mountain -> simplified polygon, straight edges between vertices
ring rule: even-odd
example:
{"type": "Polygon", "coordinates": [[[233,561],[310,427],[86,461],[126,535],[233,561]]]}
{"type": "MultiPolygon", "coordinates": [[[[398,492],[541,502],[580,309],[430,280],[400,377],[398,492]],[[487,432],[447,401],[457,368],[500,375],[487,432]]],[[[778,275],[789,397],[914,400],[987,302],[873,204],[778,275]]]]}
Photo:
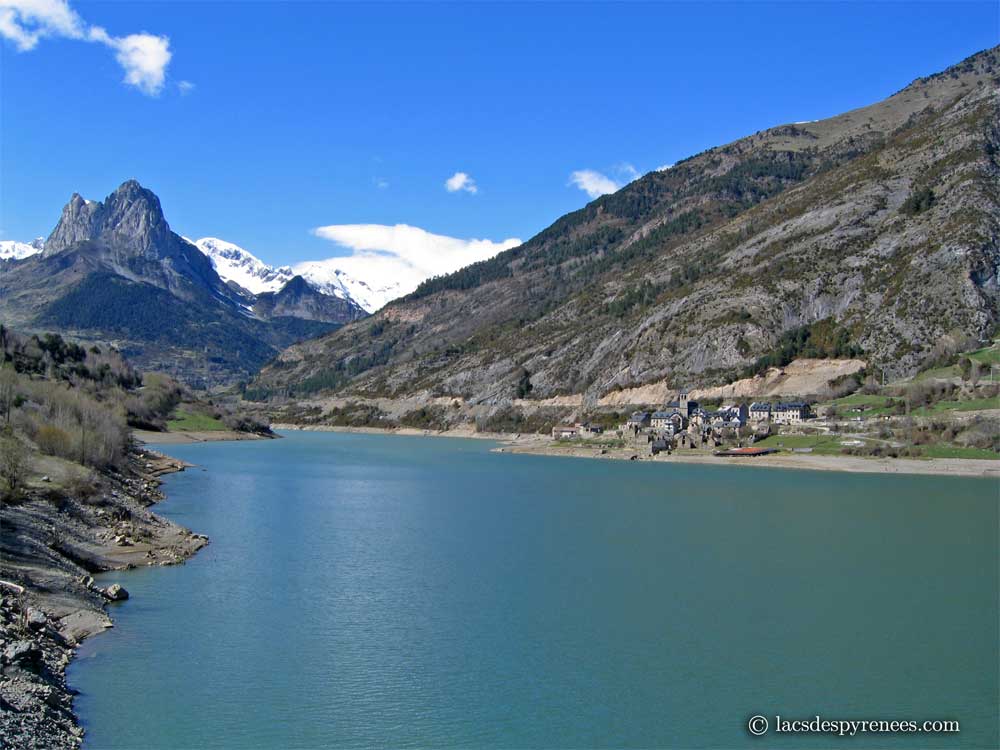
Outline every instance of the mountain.
{"type": "Polygon", "coordinates": [[[325,294],[352,299],[369,312],[375,312],[391,301],[403,295],[406,291],[399,280],[384,280],[378,283],[370,283],[354,277],[341,267],[342,258],[331,258],[324,260],[303,262],[295,265],[292,271],[300,275],[316,288],[325,294]]]}
{"type": "Polygon", "coordinates": [[[452,274],[424,282],[415,292],[386,306],[368,320],[290,347],[261,372],[249,391],[255,398],[333,392],[354,397],[457,396],[478,403],[500,403],[518,396],[538,399],[579,393],[588,402],[616,390],[651,384],[714,386],[796,356],[857,356],[890,375],[904,376],[994,330],[1000,317],[1000,123],[1000,48],[993,47],[935,75],[919,79],[884,101],[822,121],[775,126],[652,173],[563,217],[524,244],[452,274]]]}
{"type": "Polygon", "coordinates": [[[0,241],[0,261],[13,260],[21,260],[41,252],[44,247],[44,238],[37,238],[29,243],[7,240],[0,241]]]}
{"type": "Polygon", "coordinates": [[[301,276],[295,275],[277,291],[263,293],[256,296],[253,309],[255,313],[270,319],[281,317],[286,317],[323,322],[333,320],[355,320],[363,316],[364,312],[352,298],[323,293],[301,276]]]}
{"type": "Polygon", "coordinates": [[[354,302],[368,312],[374,312],[396,297],[403,296],[403,288],[397,280],[383,284],[373,285],[353,277],[341,267],[342,258],[303,262],[291,267],[287,266],[275,267],[266,264],[244,248],[221,239],[207,237],[192,241],[212,262],[217,272],[223,280],[253,294],[276,292],[297,275],[302,277],[316,290],[325,295],[354,302]]]}
{"type": "Polygon", "coordinates": [[[225,384],[249,376],[283,347],[295,341],[325,332],[367,315],[355,302],[323,295],[294,276],[274,290],[257,295],[240,286],[226,283],[216,271],[211,258],[169,228],[156,194],[130,179],[100,203],[74,193],[40,252],[5,261],[0,280],[0,319],[10,326],[27,330],[57,330],[78,338],[111,341],[145,370],[165,370],[197,385],[225,384]]]}
{"type": "Polygon", "coordinates": [[[201,293],[238,302],[238,297],[222,284],[211,263],[197,248],[171,231],[165,219],[157,196],[133,179],[124,183],[103,202],[87,200],[75,193],[63,210],[60,220],[46,241],[40,258],[49,260],[66,257],[73,253],[84,253],[88,262],[99,264],[102,269],[134,281],[140,281],[168,291],[183,299],[193,300],[201,293]]]}
{"type": "Polygon", "coordinates": [[[191,242],[210,259],[217,273],[226,283],[235,284],[240,289],[253,294],[278,291],[293,278],[294,274],[288,266],[276,268],[268,265],[243,248],[218,238],[206,237],[191,242]]]}

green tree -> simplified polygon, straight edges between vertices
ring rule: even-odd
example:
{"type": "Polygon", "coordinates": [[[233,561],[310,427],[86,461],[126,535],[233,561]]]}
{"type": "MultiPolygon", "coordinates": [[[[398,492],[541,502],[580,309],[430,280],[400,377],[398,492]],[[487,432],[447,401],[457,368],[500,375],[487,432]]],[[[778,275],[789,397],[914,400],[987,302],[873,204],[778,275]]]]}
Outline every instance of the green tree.
{"type": "Polygon", "coordinates": [[[530,381],[530,373],[526,368],[522,367],[519,372],[518,381],[516,391],[516,397],[519,399],[524,399],[529,395],[533,388],[533,387],[530,381]]]}

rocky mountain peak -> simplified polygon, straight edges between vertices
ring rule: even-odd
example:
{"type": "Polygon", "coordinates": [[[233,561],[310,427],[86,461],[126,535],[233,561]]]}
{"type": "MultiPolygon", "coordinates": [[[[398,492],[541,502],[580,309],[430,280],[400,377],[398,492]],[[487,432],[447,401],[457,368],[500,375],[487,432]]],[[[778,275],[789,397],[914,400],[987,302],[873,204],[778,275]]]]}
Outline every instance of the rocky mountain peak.
{"type": "Polygon", "coordinates": [[[45,244],[46,255],[55,254],[79,242],[97,242],[112,249],[148,257],[161,257],[170,245],[170,229],[164,217],[159,200],[155,194],[132,179],[122,184],[102,202],[90,201],[75,192],[64,208],[60,220],[45,244]]]}
{"type": "Polygon", "coordinates": [[[289,280],[281,290],[280,293],[284,295],[292,295],[290,294],[300,295],[305,293],[309,293],[313,291],[304,278],[300,275],[296,275],[291,279],[289,280]]]}
{"type": "Polygon", "coordinates": [[[69,201],[63,209],[59,222],[46,241],[47,254],[52,254],[73,244],[91,239],[93,232],[95,215],[99,204],[85,200],[79,193],[73,193],[69,201]]]}

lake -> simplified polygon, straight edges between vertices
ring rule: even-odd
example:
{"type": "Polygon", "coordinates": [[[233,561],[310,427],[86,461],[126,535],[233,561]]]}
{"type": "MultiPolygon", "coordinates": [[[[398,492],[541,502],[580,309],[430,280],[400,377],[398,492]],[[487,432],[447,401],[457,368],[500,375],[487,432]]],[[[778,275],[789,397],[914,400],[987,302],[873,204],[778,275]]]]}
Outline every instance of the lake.
{"type": "Polygon", "coordinates": [[[992,480],[586,460],[492,453],[487,441],[289,431],[283,440],[164,446],[163,451],[199,466],[166,478],[167,499],[157,512],[210,537],[212,543],[184,566],[135,570],[101,577],[123,583],[133,598],[110,608],[117,627],[84,643],[68,672],[90,748],[257,748],[408,747],[569,748],[594,747],[995,747],[999,745],[998,484],[992,480]],[[749,735],[746,724],[753,714],[801,719],[955,719],[961,734],[868,734],[850,738],[800,734],[749,735]]]}

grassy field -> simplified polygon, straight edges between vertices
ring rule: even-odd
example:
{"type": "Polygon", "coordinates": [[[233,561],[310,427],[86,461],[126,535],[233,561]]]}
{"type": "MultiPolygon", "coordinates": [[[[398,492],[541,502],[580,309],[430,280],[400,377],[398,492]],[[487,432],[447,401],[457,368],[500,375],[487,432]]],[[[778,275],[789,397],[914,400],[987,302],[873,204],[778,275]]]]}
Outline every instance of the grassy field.
{"type": "Polygon", "coordinates": [[[803,449],[808,448],[818,454],[841,454],[841,440],[851,439],[841,435],[833,436],[824,434],[820,435],[779,435],[770,436],[753,444],[754,447],[778,448],[786,450],[803,449]]]}
{"type": "MultiPolygon", "coordinates": [[[[949,365],[944,367],[934,368],[918,373],[912,378],[912,382],[921,382],[929,380],[950,380],[961,377],[961,371],[958,365],[949,365]]],[[[908,381],[905,379],[901,381],[894,381],[897,383],[904,383],[908,381]]]]}
{"type": "MultiPolygon", "coordinates": [[[[790,451],[796,449],[811,448],[813,453],[827,455],[840,455],[844,447],[840,441],[856,439],[845,435],[830,436],[826,435],[774,435],[755,443],[756,447],[780,448],[790,451]]],[[[918,446],[922,457],[929,458],[951,458],[1000,460],[1000,453],[986,449],[959,446],[945,443],[918,446]]],[[[879,441],[865,440],[866,447],[875,447],[885,444],[879,441]]]]}
{"type": "Polygon", "coordinates": [[[987,398],[951,401],[941,401],[926,407],[922,407],[911,412],[915,416],[928,416],[938,413],[949,411],[972,411],[992,409],[1000,409],[1000,398],[994,397],[992,398],[987,398]]]}
{"type": "Polygon", "coordinates": [[[991,346],[980,349],[967,355],[972,360],[981,364],[987,365],[1000,365],[1000,344],[994,342],[991,346]]]}
{"type": "Polygon", "coordinates": [[[1000,459],[1000,453],[986,449],[958,446],[947,444],[936,444],[932,445],[922,446],[924,456],[931,458],[952,458],[973,459],[996,460],[1000,459]]]}
{"type": "Polygon", "coordinates": [[[175,413],[173,418],[167,422],[167,427],[169,431],[219,431],[228,429],[219,419],[200,413],[190,412],[180,409],[179,408],[175,413]]]}
{"type": "MultiPolygon", "coordinates": [[[[859,414],[868,417],[896,413],[894,405],[889,405],[890,397],[875,395],[854,394],[819,405],[821,407],[836,407],[841,418],[849,418],[858,415],[851,410],[863,405],[865,410],[859,414]]],[[[953,411],[971,411],[995,409],[1000,409],[1000,397],[941,401],[926,407],[915,408],[910,412],[914,416],[930,416],[944,412],[953,411]]]]}
{"type": "MultiPolygon", "coordinates": [[[[967,357],[971,360],[980,364],[980,381],[989,381],[991,364],[1000,366],[1000,343],[995,342],[991,345],[959,356],[967,357]]],[[[922,371],[912,378],[912,382],[921,382],[929,380],[951,380],[962,377],[961,368],[956,364],[954,364],[922,371]]],[[[994,369],[994,378],[1000,377],[1000,371],[994,369]]],[[[905,379],[896,383],[907,382],[905,379]]]]}
{"type": "Polygon", "coordinates": [[[822,407],[836,407],[841,417],[850,417],[855,415],[851,410],[860,406],[865,406],[864,412],[860,413],[866,416],[873,416],[884,414],[893,413],[894,407],[888,406],[889,397],[878,395],[870,395],[857,393],[818,405],[822,407]]]}

